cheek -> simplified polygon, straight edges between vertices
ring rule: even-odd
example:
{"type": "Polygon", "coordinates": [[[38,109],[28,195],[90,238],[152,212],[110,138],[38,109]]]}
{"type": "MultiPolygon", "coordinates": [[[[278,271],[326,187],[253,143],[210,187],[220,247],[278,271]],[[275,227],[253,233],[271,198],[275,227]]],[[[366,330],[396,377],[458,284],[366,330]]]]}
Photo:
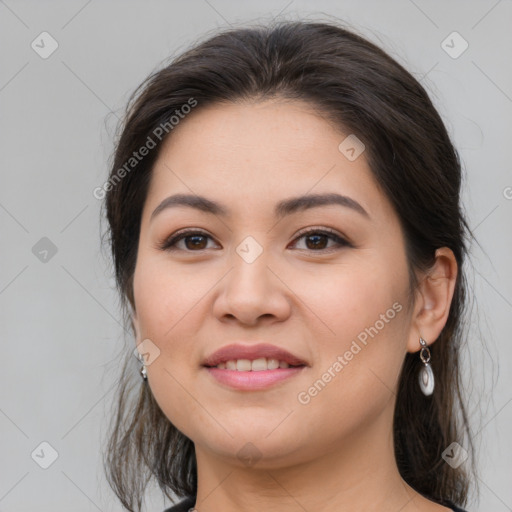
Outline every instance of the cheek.
{"type": "Polygon", "coordinates": [[[198,286],[197,278],[176,270],[176,268],[170,268],[158,259],[140,258],[136,268],[134,278],[134,295],[137,312],[143,335],[149,338],[153,337],[163,343],[174,336],[175,331],[182,327],[180,319],[188,319],[188,314],[207,289],[206,285],[198,286]]]}
{"type": "Polygon", "coordinates": [[[374,295],[371,308],[363,300],[360,304],[362,309],[346,309],[341,311],[337,319],[332,318],[330,324],[336,332],[336,336],[326,335],[316,341],[321,345],[317,362],[299,391],[295,401],[305,430],[312,430],[321,422],[322,434],[327,437],[347,436],[372,423],[388,409],[395,396],[400,371],[404,356],[404,326],[406,322],[405,309],[398,301],[391,303],[385,299],[380,302],[374,295]]]}
{"type": "MultiPolygon", "coordinates": [[[[333,345],[341,347],[366,329],[378,322],[378,328],[382,327],[381,315],[389,313],[384,320],[393,319],[400,316],[393,307],[394,302],[403,305],[406,274],[393,273],[391,268],[373,261],[372,264],[358,264],[327,265],[316,270],[314,274],[300,274],[288,277],[294,284],[294,290],[308,309],[315,314],[315,322],[323,335],[323,339],[333,345]]],[[[398,322],[385,322],[387,331],[390,323],[398,322]]]]}
{"type": "Polygon", "coordinates": [[[317,345],[316,354],[317,359],[307,384],[302,389],[302,403],[307,411],[315,411],[310,417],[327,413],[335,420],[337,426],[355,427],[366,418],[379,413],[393,397],[404,355],[408,317],[406,310],[407,271],[390,266],[383,259],[373,261],[371,265],[350,265],[334,273],[330,268],[324,276],[317,274],[303,282],[301,298],[318,317],[314,340],[317,345]]]}
{"type": "Polygon", "coordinates": [[[191,369],[197,361],[197,354],[195,350],[200,325],[204,322],[204,312],[200,301],[211,287],[208,279],[201,278],[171,269],[158,262],[140,259],[134,275],[134,293],[141,340],[148,339],[157,347],[155,350],[158,354],[147,367],[148,379],[152,394],[164,413],[179,430],[185,429],[191,418],[203,413],[197,401],[191,399],[190,388],[191,369]]]}

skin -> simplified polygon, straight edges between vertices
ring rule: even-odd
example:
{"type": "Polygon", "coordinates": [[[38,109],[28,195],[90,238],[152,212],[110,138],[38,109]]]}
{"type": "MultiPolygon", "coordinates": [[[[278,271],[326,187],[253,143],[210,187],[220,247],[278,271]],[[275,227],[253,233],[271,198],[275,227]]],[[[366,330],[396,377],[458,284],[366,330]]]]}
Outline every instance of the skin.
{"type": "Polygon", "coordinates": [[[269,100],[211,106],[193,112],[175,128],[163,146],[156,163],[143,213],[134,283],[135,308],[132,315],[138,343],[148,338],[160,352],[147,367],[148,381],[156,401],[172,423],[194,442],[198,467],[197,511],[347,511],[449,511],[420,495],[404,482],[397,470],[392,441],[392,423],[398,377],[406,352],[419,352],[419,335],[429,342],[438,337],[448,317],[457,271],[455,259],[449,248],[438,249],[435,264],[428,275],[419,275],[420,283],[411,303],[404,240],[398,217],[371,175],[364,153],[351,162],[337,148],[346,136],[325,121],[307,104],[296,101],[269,100]],[[240,391],[221,385],[201,366],[205,357],[224,345],[241,341],[248,343],[267,342],[283,347],[307,361],[309,366],[295,376],[263,391],[240,391]],[[307,405],[297,401],[298,392],[307,391],[366,328],[372,326],[396,303],[404,306],[307,405]],[[361,203],[369,218],[349,208],[337,205],[317,207],[276,220],[272,212],[277,201],[300,195],[336,191],[361,203]],[[166,209],[150,220],[151,214],[164,198],[174,193],[197,194],[219,202],[233,212],[226,218],[186,207],[166,209]],[[339,246],[334,239],[322,238],[318,249],[311,237],[298,238],[301,228],[332,228],[354,246],[339,246]],[[175,252],[162,250],[157,245],[184,227],[206,232],[207,239],[178,241],[175,252]],[[245,261],[235,250],[248,235],[256,239],[263,252],[252,264],[245,261]],[[258,459],[250,464],[236,454],[251,442],[258,459]]]}

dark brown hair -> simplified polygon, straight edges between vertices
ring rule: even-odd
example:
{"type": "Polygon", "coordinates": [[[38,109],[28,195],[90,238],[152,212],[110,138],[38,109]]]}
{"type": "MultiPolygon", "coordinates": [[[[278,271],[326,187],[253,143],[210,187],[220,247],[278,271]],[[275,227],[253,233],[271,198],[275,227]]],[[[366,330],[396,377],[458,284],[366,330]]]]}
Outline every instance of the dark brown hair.
{"type": "MultiPolygon", "coordinates": [[[[417,377],[420,361],[418,354],[406,354],[398,385],[394,424],[395,453],[399,470],[405,481],[420,493],[437,502],[466,505],[470,476],[464,466],[453,468],[443,460],[442,453],[454,440],[474,453],[461,387],[458,353],[464,341],[463,325],[467,286],[463,266],[470,234],[460,204],[461,164],[442,121],[423,87],[414,77],[379,47],[337,23],[292,21],[225,30],[200,43],[148,77],[130,97],[116,146],[108,183],[104,188],[109,242],[126,325],[130,322],[130,307],[134,309],[133,282],[142,211],[153,167],[163,141],[172,135],[171,116],[193,100],[195,111],[214,103],[277,98],[305,101],[346,134],[354,134],[366,145],[366,155],[372,173],[398,214],[406,241],[411,290],[417,286],[415,271],[427,271],[433,265],[436,248],[447,247],[453,250],[459,269],[447,323],[431,348],[436,385],[433,395],[426,398],[418,388],[417,377]],[[125,166],[134,153],[151,139],[156,145],[130,169],[125,166]],[[161,139],[154,135],[165,122],[168,129],[161,139]]],[[[117,403],[104,463],[110,485],[128,510],[139,510],[147,483],[154,477],[165,495],[197,496],[197,476],[194,444],[163,415],[148,386],[138,375],[139,365],[131,349],[127,353],[118,387],[117,403]]]]}

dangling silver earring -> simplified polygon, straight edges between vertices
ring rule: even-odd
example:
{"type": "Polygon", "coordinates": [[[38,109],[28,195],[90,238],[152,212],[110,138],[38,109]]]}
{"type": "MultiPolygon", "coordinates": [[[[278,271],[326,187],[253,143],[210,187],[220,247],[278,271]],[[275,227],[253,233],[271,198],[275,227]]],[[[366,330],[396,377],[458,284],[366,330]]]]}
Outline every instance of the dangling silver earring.
{"type": "Polygon", "coordinates": [[[430,364],[431,354],[428,345],[424,339],[420,337],[419,340],[421,346],[420,353],[420,358],[424,365],[420,370],[418,377],[419,385],[421,390],[426,397],[432,395],[434,388],[434,376],[432,368],[430,364]]]}
{"type": "Polygon", "coordinates": [[[141,375],[144,381],[147,381],[147,373],[146,368],[144,364],[144,359],[142,355],[142,354],[139,353],[138,357],[140,362],[141,362],[142,366],[140,370],[141,375]]]}

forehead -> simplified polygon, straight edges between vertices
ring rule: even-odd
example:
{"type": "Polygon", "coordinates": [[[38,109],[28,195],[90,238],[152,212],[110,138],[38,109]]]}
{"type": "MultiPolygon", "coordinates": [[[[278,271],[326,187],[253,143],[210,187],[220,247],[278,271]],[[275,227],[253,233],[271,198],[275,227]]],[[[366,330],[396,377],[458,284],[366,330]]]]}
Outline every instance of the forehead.
{"type": "Polygon", "coordinates": [[[349,160],[339,148],[349,134],[343,133],[328,122],[309,104],[299,101],[266,100],[238,103],[224,103],[196,109],[177,125],[163,144],[153,171],[147,202],[153,207],[171,192],[194,193],[215,198],[226,205],[242,201],[247,206],[263,208],[267,201],[271,206],[284,197],[314,193],[335,192],[354,197],[369,213],[378,208],[379,201],[385,201],[369,169],[364,152],[354,160],[349,160]]]}
{"type": "Polygon", "coordinates": [[[326,149],[335,150],[344,134],[336,130],[314,111],[313,106],[301,101],[276,100],[272,100],[214,104],[203,108],[199,106],[174,129],[171,135],[164,143],[162,153],[178,158],[182,161],[209,160],[216,157],[256,163],[267,162],[297,161],[306,159],[306,163],[322,160],[322,156],[327,157],[326,149]],[[189,153],[193,146],[197,151],[189,153]]]}

